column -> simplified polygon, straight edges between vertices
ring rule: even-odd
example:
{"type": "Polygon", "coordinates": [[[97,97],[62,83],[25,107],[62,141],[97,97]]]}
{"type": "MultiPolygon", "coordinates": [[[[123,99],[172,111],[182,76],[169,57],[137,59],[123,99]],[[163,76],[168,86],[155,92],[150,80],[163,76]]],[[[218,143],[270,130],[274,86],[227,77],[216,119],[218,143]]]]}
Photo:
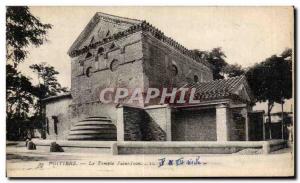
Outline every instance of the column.
{"type": "Polygon", "coordinates": [[[245,118],[245,140],[248,141],[249,141],[249,124],[248,113],[247,108],[243,108],[241,111],[242,116],[245,118]]]}
{"type": "Polygon", "coordinates": [[[117,110],[117,141],[124,141],[124,122],[123,111],[123,107],[118,107],[117,110]]]}
{"type": "Polygon", "coordinates": [[[165,130],[166,134],[166,141],[169,141],[173,140],[170,138],[172,138],[171,127],[171,113],[172,115],[171,110],[171,109],[168,105],[168,107],[166,107],[166,132],[165,130]]]}
{"type": "Polygon", "coordinates": [[[216,107],[216,125],[217,141],[229,141],[229,127],[228,106],[221,104],[216,107]]]}

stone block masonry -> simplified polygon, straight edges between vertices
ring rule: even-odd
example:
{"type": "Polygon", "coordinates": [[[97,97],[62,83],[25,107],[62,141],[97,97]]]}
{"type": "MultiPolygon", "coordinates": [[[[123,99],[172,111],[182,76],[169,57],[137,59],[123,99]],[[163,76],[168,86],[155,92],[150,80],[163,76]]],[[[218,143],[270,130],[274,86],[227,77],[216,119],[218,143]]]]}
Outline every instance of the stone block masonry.
{"type": "Polygon", "coordinates": [[[161,141],[170,140],[171,133],[170,124],[170,115],[168,115],[168,111],[165,107],[161,109],[143,110],[145,109],[134,107],[122,106],[117,109],[117,121],[118,141],[161,141]]]}

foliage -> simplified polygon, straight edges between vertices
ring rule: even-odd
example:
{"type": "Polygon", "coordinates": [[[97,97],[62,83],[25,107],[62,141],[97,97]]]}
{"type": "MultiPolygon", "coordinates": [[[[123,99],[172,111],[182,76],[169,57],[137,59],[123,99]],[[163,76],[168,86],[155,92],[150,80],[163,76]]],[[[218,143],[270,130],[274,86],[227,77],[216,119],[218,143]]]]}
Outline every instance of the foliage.
{"type": "Polygon", "coordinates": [[[227,65],[223,68],[223,72],[227,74],[229,78],[230,77],[234,77],[239,76],[245,74],[245,70],[244,67],[243,69],[241,65],[237,64],[229,64],[227,65]]]}
{"type": "Polygon", "coordinates": [[[6,67],[7,76],[6,74],[6,100],[7,124],[6,129],[7,127],[7,138],[10,139],[17,140],[25,136],[25,131],[23,130],[24,126],[29,117],[30,111],[34,105],[34,96],[31,94],[34,89],[30,81],[30,79],[18,72],[13,66],[8,64],[6,67]]]}
{"type": "Polygon", "coordinates": [[[42,99],[47,97],[54,96],[62,92],[66,92],[68,91],[66,87],[62,87],[58,81],[57,80],[57,76],[59,73],[60,72],[56,71],[54,67],[46,64],[47,63],[39,63],[41,64],[36,64],[30,65],[30,67],[33,71],[33,72],[37,74],[39,82],[39,84],[37,87],[36,92],[37,90],[36,97],[37,95],[39,99],[42,99]]]}
{"type": "Polygon", "coordinates": [[[31,14],[28,7],[24,6],[8,6],[6,12],[6,54],[7,60],[10,60],[16,65],[24,60],[27,56],[28,52],[26,48],[31,44],[37,46],[42,45],[46,39],[47,30],[51,29],[52,25],[48,24],[44,24],[36,17],[31,14]]]}
{"type": "Polygon", "coordinates": [[[23,75],[19,72],[12,66],[8,64],[6,67],[7,74],[6,77],[6,86],[7,112],[7,117],[10,118],[16,117],[22,119],[26,119],[28,116],[29,111],[30,107],[34,104],[34,100],[32,95],[32,91],[35,90],[30,81],[30,79],[23,75]]]}
{"type": "MultiPolygon", "coordinates": [[[[257,101],[262,102],[268,102],[268,107],[267,111],[268,115],[269,123],[271,123],[271,116],[270,114],[275,102],[276,103],[284,102],[285,99],[290,99],[292,96],[292,49],[286,49],[283,53],[278,56],[277,55],[273,55],[260,63],[256,64],[247,71],[246,75],[248,82],[257,101]]],[[[270,131],[270,138],[272,136],[270,131]]]]}
{"type": "Polygon", "coordinates": [[[212,65],[213,77],[214,81],[216,79],[224,79],[225,74],[226,75],[229,77],[233,77],[241,75],[245,72],[240,65],[236,64],[231,65],[226,62],[226,56],[225,54],[219,46],[218,48],[214,48],[210,51],[193,50],[193,51],[196,55],[202,59],[207,61],[212,65]]]}
{"type": "Polygon", "coordinates": [[[291,49],[288,49],[278,56],[274,55],[268,58],[264,61],[258,64],[256,64],[248,70],[246,74],[249,84],[252,89],[253,93],[258,101],[262,102],[269,101],[271,104],[275,102],[280,104],[282,99],[288,99],[292,97],[292,66],[291,53],[292,55],[291,49]]]}

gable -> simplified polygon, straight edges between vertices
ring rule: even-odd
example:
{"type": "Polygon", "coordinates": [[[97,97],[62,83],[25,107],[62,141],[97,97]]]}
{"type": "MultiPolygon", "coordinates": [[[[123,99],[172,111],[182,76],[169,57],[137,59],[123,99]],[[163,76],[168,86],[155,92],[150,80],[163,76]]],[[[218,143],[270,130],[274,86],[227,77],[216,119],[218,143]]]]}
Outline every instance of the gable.
{"type": "Polygon", "coordinates": [[[136,24],[141,23],[141,21],[133,19],[125,18],[98,12],[94,16],[74,42],[68,51],[69,56],[71,52],[75,50],[81,49],[90,44],[95,42],[100,41],[107,37],[119,32],[121,32],[136,24]]]}
{"type": "Polygon", "coordinates": [[[242,99],[247,101],[251,101],[251,99],[244,85],[245,84],[241,84],[238,88],[234,93],[240,97],[242,99]]]}
{"type": "Polygon", "coordinates": [[[244,100],[249,102],[253,102],[254,100],[254,98],[251,91],[250,86],[249,88],[248,83],[245,77],[246,76],[243,76],[239,83],[233,88],[231,93],[233,93],[239,96],[239,98],[243,99],[244,100]]]}

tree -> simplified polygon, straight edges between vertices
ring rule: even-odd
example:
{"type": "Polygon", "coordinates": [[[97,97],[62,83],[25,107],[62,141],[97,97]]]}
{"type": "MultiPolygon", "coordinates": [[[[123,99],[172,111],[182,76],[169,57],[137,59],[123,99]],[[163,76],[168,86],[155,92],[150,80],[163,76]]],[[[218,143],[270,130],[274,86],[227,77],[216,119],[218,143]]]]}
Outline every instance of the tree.
{"type": "MultiPolygon", "coordinates": [[[[256,64],[247,71],[246,76],[253,93],[256,98],[258,102],[267,102],[268,107],[267,110],[269,122],[269,127],[271,123],[271,111],[275,103],[281,103],[283,100],[292,98],[292,49],[286,49],[283,53],[278,56],[277,55],[273,55],[264,61],[260,63],[256,64]]],[[[270,139],[271,137],[271,129],[269,128],[270,139]]]]}
{"type": "Polygon", "coordinates": [[[35,88],[35,93],[34,93],[37,97],[38,99],[35,105],[35,111],[36,109],[35,118],[41,124],[37,124],[43,127],[43,122],[45,118],[43,108],[44,110],[43,102],[42,104],[42,99],[52,96],[55,96],[62,92],[66,92],[69,90],[65,87],[62,87],[58,81],[56,76],[60,73],[56,71],[54,67],[46,64],[47,63],[39,63],[41,64],[36,64],[30,65],[30,67],[33,71],[33,72],[37,74],[39,83],[35,88]]]}
{"type": "Polygon", "coordinates": [[[29,116],[30,108],[32,108],[34,104],[34,96],[31,94],[34,89],[30,81],[30,79],[23,75],[19,72],[11,65],[7,65],[6,68],[7,75],[6,76],[6,95],[7,103],[6,101],[7,121],[7,139],[17,139],[22,137],[20,127],[21,121],[25,121],[29,116]]]}
{"type": "Polygon", "coordinates": [[[234,77],[239,76],[245,74],[245,69],[243,69],[241,65],[237,64],[229,64],[223,68],[223,72],[227,74],[229,78],[230,77],[234,77]]]}
{"type": "Polygon", "coordinates": [[[15,67],[26,58],[28,52],[26,48],[31,44],[35,46],[39,46],[43,44],[46,39],[47,30],[51,29],[52,25],[48,24],[44,24],[36,17],[31,14],[28,7],[24,6],[8,6],[6,12],[6,55],[7,61],[11,60],[15,67]]]}
{"type": "Polygon", "coordinates": [[[60,72],[56,71],[54,67],[49,65],[44,62],[43,62],[39,64],[34,64],[30,65],[30,67],[33,71],[33,72],[37,74],[39,83],[37,87],[39,88],[38,91],[39,98],[42,99],[47,97],[54,96],[62,92],[66,92],[68,91],[66,87],[62,87],[58,81],[57,80],[57,76],[59,73],[60,72]]]}
{"type": "Polygon", "coordinates": [[[195,54],[201,59],[206,60],[212,65],[213,77],[214,81],[216,79],[224,79],[225,75],[229,77],[233,77],[241,75],[245,73],[244,69],[239,65],[237,64],[228,64],[225,59],[226,57],[225,53],[221,50],[223,49],[219,47],[218,48],[214,48],[210,51],[193,50],[194,54],[195,54]]]}

